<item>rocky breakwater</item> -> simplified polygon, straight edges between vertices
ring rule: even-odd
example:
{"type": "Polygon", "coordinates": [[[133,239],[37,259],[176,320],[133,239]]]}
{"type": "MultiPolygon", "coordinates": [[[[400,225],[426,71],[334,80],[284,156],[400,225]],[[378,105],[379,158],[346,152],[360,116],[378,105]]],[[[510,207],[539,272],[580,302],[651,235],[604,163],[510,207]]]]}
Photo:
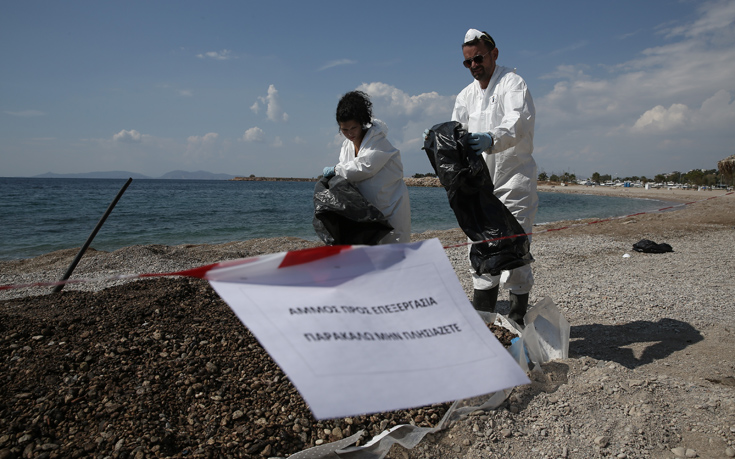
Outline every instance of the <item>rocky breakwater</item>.
{"type": "Polygon", "coordinates": [[[248,177],[236,177],[230,180],[233,181],[271,181],[284,182],[282,181],[291,182],[315,182],[319,179],[315,178],[304,178],[282,177],[262,177],[250,176],[248,177]]]}
{"type": "Polygon", "coordinates": [[[419,178],[409,177],[405,177],[404,180],[407,186],[422,187],[441,187],[441,183],[437,177],[423,177],[419,178]]]}
{"type": "MultiPolygon", "coordinates": [[[[262,177],[250,176],[248,177],[236,177],[230,180],[235,181],[273,181],[282,182],[286,181],[297,182],[316,182],[319,178],[304,178],[282,177],[262,177]]],[[[405,177],[404,180],[407,186],[424,187],[439,187],[442,186],[437,177],[422,177],[418,178],[412,177],[405,177]]]]}

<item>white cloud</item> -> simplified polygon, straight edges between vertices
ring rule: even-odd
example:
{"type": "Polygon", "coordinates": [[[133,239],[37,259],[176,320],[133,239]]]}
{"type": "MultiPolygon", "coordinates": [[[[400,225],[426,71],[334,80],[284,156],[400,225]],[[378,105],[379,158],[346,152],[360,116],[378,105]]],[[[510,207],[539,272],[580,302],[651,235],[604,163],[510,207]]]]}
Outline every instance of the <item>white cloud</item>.
{"type": "Polygon", "coordinates": [[[283,111],[281,107],[277,89],[271,84],[268,89],[267,95],[258,98],[258,99],[250,108],[256,115],[260,109],[260,105],[263,104],[266,108],[266,115],[269,120],[274,122],[281,121],[288,121],[289,115],[283,111]]]}
{"type": "Polygon", "coordinates": [[[186,139],[189,144],[201,144],[210,143],[216,141],[219,135],[216,133],[208,133],[203,136],[191,136],[186,139]]]}
{"type": "Polygon", "coordinates": [[[682,104],[672,104],[669,109],[659,105],[647,111],[636,121],[631,130],[635,133],[653,133],[670,132],[677,129],[700,133],[719,128],[728,129],[735,125],[735,103],[731,101],[731,94],[727,91],[721,90],[703,102],[700,109],[692,109],[682,104]]]}
{"type": "Polygon", "coordinates": [[[242,141],[249,142],[264,142],[264,132],[261,128],[257,127],[253,127],[245,131],[244,135],[241,138],[242,141]]]}
{"type": "Polygon", "coordinates": [[[21,111],[16,111],[18,112],[10,111],[5,111],[5,113],[12,116],[21,117],[28,117],[43,116],[47,114],[43,112],[36,110],[23,110],[21,111]]]}
{"type": "Polygon", "coordinates": [[[283,146],[283,141],[277,135],[274,140],[271,146],[274,147],[278,148],[283,146]]]}
{"type": "Polygon", "coordinates": [[[670,37],[681,35],[687,37],[696,37],[706,35],[715,34],[715,37],[724,36],[728,36],[727,29],[732,27],[733,22],[735,22],[735,3],[728,1],[717,1],[713,2],[704,2],[699,7],[702,16],[691,24],[663,30],[663,33],[670,37]]]}
{"type": "Polygon", "coordinates": [[[318,69],[318,71],[322,71],[331,68],[339,66],[350,65],[355,64],[358,62],[357,61],[349,59],[340,59],[338,60],[334,60],[327,63],[318,69]]]}
{"type": "Polygon", "coordinates": [[[671,131],[677,128],[681,128],[686,123],[690,117],[689,109],[686,105],[680,104],[672,104],[669,109],[664,108],[663,106],[659,105],[647,111],[637,120],[632,129],[633,131],[642,132],[653,130],[660,132],[665,131],[671,131]]]}
{"type": "Polygon", "coordinates": [[[218,150],[217,141],[219,134],[211,132],[201,136],[189,136],[187,139],[187,146],[185,154],[185,157],[187,161],[195,163],[204,159],[211,158],[218,150]]]}
{"type": "Polygon", "coordinates": [[[197,55],[197,57],[202,59],[207,58],[217,60],[228,60],[232,58],[230,50],[225,49],[221,51],[212,51],[197,55]]]}
{"type": "Polygon", "coordinates": [[[393,86],[379,82],[373,82],[371,83],[363,83],[356,89],[363,91],[369,95],[374,105],[379,105],[381,112],[376,114],[374,108],[374,115],[378,118],[384,117],[388,115],[411,116],[417,115],[428,116],[442,115],[440,116],[450,117],[454,101],[455,96],[441,96],[436,92],[425,93],[412,96],[401,90],[393,86]]]}
{"type": "Polygon", "coordinates": [[[142,142],[143,136],[142,134],[135,130],[122,130],[116,134],[114,134],[112,139],[114,142],[133,143],[138,143],[142,142]]]}

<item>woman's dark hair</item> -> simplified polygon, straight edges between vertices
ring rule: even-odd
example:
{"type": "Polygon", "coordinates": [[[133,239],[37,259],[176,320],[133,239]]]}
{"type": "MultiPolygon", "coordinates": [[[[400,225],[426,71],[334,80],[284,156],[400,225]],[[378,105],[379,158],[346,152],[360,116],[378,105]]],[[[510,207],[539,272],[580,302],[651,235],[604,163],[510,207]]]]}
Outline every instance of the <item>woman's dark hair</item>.
{"type": "Polygon", "coordinates": [[[351,91],[342,96],[338,104],[336,112],[336,119],[338,123],[354,120],[358,122],[365,130],[372,120],[372,104],[367,94],[361,91],[351,91]]]}

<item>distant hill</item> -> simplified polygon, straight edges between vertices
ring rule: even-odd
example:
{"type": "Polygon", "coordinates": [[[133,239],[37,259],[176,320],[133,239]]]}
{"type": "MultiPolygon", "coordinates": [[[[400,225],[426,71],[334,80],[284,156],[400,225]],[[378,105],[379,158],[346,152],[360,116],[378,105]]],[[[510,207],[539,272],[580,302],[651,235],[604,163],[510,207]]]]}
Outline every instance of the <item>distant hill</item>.
{"type": "Polygon", "coordinates": [[[142,174],[125,171],[108,171],[106,172],[73,173],[65,174],[49,173],[34,176],[38,178],[86,178],[109,179],[125,179],[129,178],[138,179],[150,179],[151,177],[142,174]]]}
{"type": "Polygon", "coordinates": [[[160,177],[160,179],[174,179],[197,180],[230,180],[234,178],[234,175],[219,173],[213,173],[205,171],[187,172],[188,171],[175,170],[167,173],[160,177]]]}
{"type": "Polygon", "coordinates": [[[78,178],[101,179],[125,179],[129,178],[138,179],[151,179],[155,178],[160,179],[199,180],[230,180],[236,177],[234,175],[224,174],[218,174],[205,171],[187,172],[188,171],[175,170],[167,173],[159,177],[152,177],[137,173],[126,171],[115,171],[99,172],[79,173],[59,174],[50,172],[35,176],[38,178],[78,178]]]}

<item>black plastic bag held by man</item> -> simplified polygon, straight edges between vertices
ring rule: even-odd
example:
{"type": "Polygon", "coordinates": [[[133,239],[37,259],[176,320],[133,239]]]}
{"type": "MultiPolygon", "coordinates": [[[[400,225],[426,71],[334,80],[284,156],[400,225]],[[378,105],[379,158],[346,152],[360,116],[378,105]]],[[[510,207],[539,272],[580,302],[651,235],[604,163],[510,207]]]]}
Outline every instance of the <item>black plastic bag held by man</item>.
{"type": "Polygon", "coordinates": [[[327,245],[375,245],[393,229],[382,212],[366,200],[356,187],[338,175],[328,179],[323,177],[317,182],[314,192],[314,210],[313,226],[320,239],[327,245]]]}
{"type": "Polygon", "coordinates": [[[486,243],[472,244],[470,251],[470,263],[477,274],[499,275],[502,271],[517,268],[533,261],[530,251],[530,243],[523,229],[514,216],[493,193],[494,187],[485,161],[468,145],[468,134],[460,123],[452,121],[435,125],[430,130],[423,147],[441,183],[446,190],[449,202],[460,227],[471,241],[492,240],[486,243]]]}

